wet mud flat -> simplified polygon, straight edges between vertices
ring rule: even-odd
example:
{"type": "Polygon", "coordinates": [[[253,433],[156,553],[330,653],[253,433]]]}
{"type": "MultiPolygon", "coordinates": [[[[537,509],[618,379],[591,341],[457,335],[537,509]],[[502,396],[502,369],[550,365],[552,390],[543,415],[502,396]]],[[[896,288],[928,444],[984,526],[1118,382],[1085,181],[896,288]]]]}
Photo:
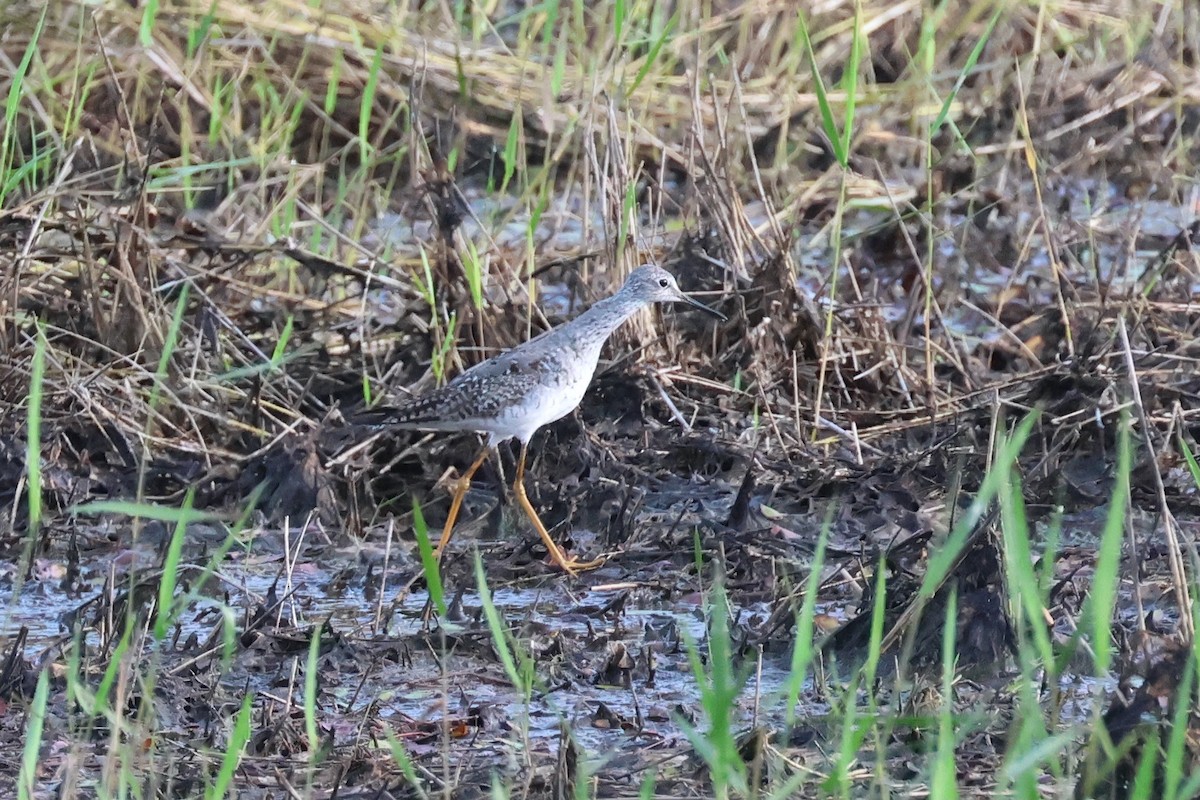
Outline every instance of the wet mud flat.
{"type": "MultiPolygon", "coordinates": [[[[846,473],[813,471],[802,485],[782,465],[716,446],[704,435],[678,435],[667,416],[653,430],[651,446],[616,435],[604,445],[622,453],[611,472],[573,483],[557,440],[584,435],[575,419],[553,426],[530,480],[531,495],[550,521],[569,491],[571,521],[551,527],[575,551],[613,553],[607,564],[573,579],[553,568],[492,470],[469,493],[462,525],[444,562],[446,612],[433,612],[417,549],[397,516],[350,537],[317,519],[282,529],[259,514],[228,543],[229,522],[195,522],[185,526],[176,606],[161,639],[156,639],[158,589],[173,526],[151,521],[135,534],[122,514],[65,522],[24,580],[12,569],[3,578],[16,592],[8,613],[8,692],[31,697],[39,664],[51,664],[50,740],[63,742],[58,769],[83,783],[101,779],[114,722],[69,710],[64,672],[70,652],[81,652],[80,673],[98,682],[113,666],[153,676],[153,683],[132,685],[119,735],[145,734],[143,789],[187,795],[218,771],[229,721],[249,691],[257,700],[238,785],[243,796],[271,796],[282,781],[333,791],[411,797],[414,785],[459,797],[486,796],[497,779],[540,797],[584,781],[600,795],[633,796],[649,779],[663,795],[704,795],[711,784],[699,744],[711,724],[705,691],[729,691],[727,724],[750,773],[774,786],[795,780],[814,789],[836,773],[847,680],[867,659],[875,564],[882,555],[889,576],[886,622],[906,635],[881,653],[877,701],[892,733],[879,750],[866,746],[856,758],[886,764],[895,787],[924,785],[913,761],[926,758],[941,696],[940,664],[946,593],[938,593],[908,629],[899,617],[918,601],[920,577],[951,523],[947,509],[921,505],[916,492],[944,476],[944,465],[846,473]],[[818,650],[810,675],[795,681],[797,621],[821,532],[827,536],[815,601],[818,650]],[[476,554],[500,628],[489,622],[476,569],[476,554]],[[686,479],[674,476],[671,456],[697,465],[686,479]],[[143,705],[138,691],[152,691],[155,702],[143,705]]],[[[1001,589],[995,521],[985,519],[951,578],[957,607],[954,702],[963,745],[959,757],[979,773],[978,792],[989,793],[1017,703],[1017,652],[1001,589]]],[[[1095,562],[1105,510],[1081,507],[1059,521],[1051,600],[1058,639],[1070,638],[1095,562]]],[[[1139,610],[1166,626],[1176,619],[1165,554],[1143,552],[1140,608],[1122,594],[1117,615],[1134,630],[1139,610]]],[[[1113,685],[1091,678],[1089,663],[1059,673],[1053,699],[1063,724],[1083,724],[1113,685]]],[[[469,457],[474,440],[452,437],[432,447],[452,460],[469,457]]],[[[434,490],[423,505],[431,525],[444,515],[448,494],[434,490]]],[[[1160,669],[1178,654],[1159,643],[1141,669],[1160,669]]],[[[1078,464],[1068,480],[1105,480],[1078,464]]],[[[1137,526],[1150,540],[1156,521],[1139,512],[1137,526]]],[[[599,411],[601,394],[585,403],[584,418],[599,411]]],[[[47,785],[54,785],[54,758],[47,758],[47,785]]]]}
{"type": "MultiPolygon", "coordinates": [[[[659,313],[648,357],[635,365],[616,342],[579,410],[535,436],[527,483],[532,501],[556,538],[574,555],[609,555],[604,567],[571,578],[553,567],[510,495],[515,456],[508,447],[478,475],[442,568],[444,610],[434,609],[414,532],[436,536],[448,509],[450,488],[478,445],[475,437],[364,430],[350,422],[356,376],[336,324],[314,317],[299,334],[323,343],[288,362],[280,380],[233,376],[271,402],[238,424],[293,406],[311,421],[302,431],[263,438],[223,428],[223,453],[191,454],[177,445],[142,468],[133,452],[134,428],[51,411],[42,486],[47,512],[35,540],[14,528],[7,571],[5,692],[16,709],[36,697],[38,674],[48,675],[41,787],[68,792],[109,781],[114,742],[142,792],[189,796],[219,776],[246,697],[252,698],[236,776],[241,796],[273,796],[281,785],[374,796],[487,795],[496,780],[536,797],[584,785],[594,794],[704,795],[713,790],[711,737],[727,734],[746,774],[763,786],[821,793],[874,762],[898,790],[923,791],[940,715],[953,708],[961,786],[985,796],[993,791],[1023,703],[1021,624],[1014,622],[1014,520],[1004,521],[986,484],[997,463],[1008,463],[1027,509],[1029,560],[1044,588],[1045,631],[1068,654],[1041,694],[1058,726],[1086,726],[1102,706],[1116,739],[1165,716],[1182,670],[1178,595],[1159,511],[1166,496],[1181,535],[1195,532],[1187,461],[1140,454],[1128,472],[1132,541],[1121,562],[1138,580],[1118,583],[1114,616],[1131,646],[1116,677],[1098,678],[1076,643],[1119,475],[1120,423],[1137,409],[1127,398],[1132,358],[1147,420],[1171,421],[1169,399],[1189,396],[1198,377],[1163,348],[1120,349],[1121,337],[1155,339],[1190,312],[1167,302],[1133,327],[1089,310],[1077,357],[979,384],[967,371],[949,383],[937,416],[903,403],[904,391],[872,374],[834,372],[844,404],[822,410],[820,426],[795,428],[813,409],[757,416],[754,408],[820,382],[817,316],[781,272],[738,283],[686,254],[715,244],[689,237],[673,269],[732,318],[713,338],[686,315],[659,313]],[[885,732],[840,761],[850,708],[885,732]],[[752,392],[698,376],[712,359],[757,375],[752,392]],[[95,504],[135,497],[139,486],[149,502],[123,508],[95,504]],[[781,296],[793,298],[795,314],[770,321],[781,296]],[[953,659],[944,659],[945,632],[954,632],[953,659]],[[874,676],[868,695],[854,688],[864,674],[874,676]],[[1024,424],[1022,447],[1002,454],[1024,424]]],[[[410,370],[436,341],[394,315],[391,369],[410,370]]],[[[22,429],[5,438],[4,478],[17,514],[26,514],[22,429]]],[[[543,278],[563,317],[579,311],[566,275],[543,278]]],[[[973,338],[994,368],[1021,363],[1000,338],[973,338]]],[[[522,338],[519,306],[494,315],[489,335],[522,338]]],[[[1025,346],[1064,347],[1051,326],[1025,346]]],[[[1061,778],[1079,781],[1087,768],[1081,754],[1061,778]]],[[[959,336],[982,334],[967,314],[956,321],[959,336]]],[[[9,750],[20,751],[24,725],[9,726],[9,750]]],[[[1165,237],[1150,262],[1169,256],[1178,240],[1165,237]]],[[[1167,280],[1157,289],[1170,297],[1187,287],[1167,280]]],[[[905,300],[877,313],[903,318],[905,300]]]]}
{"type": "MultiPolygon", "coordinates": [[[[989,333],[977,304],[941,321],[971,347],[965,360],[942,362],[936,411],[911,400],[921,368],[864,364],[865,329],[909,314],[911,297],[840,311],[832,356],[815,307],[777,261],[745,280],[713,266],[721,241],[684,235],[669,266],[731,319],[714,332],[681,314],[658,313],[641,345],[636,324],[612,345],[581,408],[534,437],[526,486],[539,515],[570,554],[609,557],[604,566],[572,578],[553,568],[509,494],[515,454],[508,447],[479,474],[440,572],[445,609],[433,609],[416,533],[435,537],[448,510],[450,489],[478,446],[475,437],[384,431],[354,425],[368,351],[389,385],[427,387],[439,333],[421,325],[423,297],[377,291],[379,336],[360,340],[331,304],[319,315],[295,306],[296,355],[272,367],[212,371],[202,383],[173,385],[139,369],[100,371],[95,390],[56,372],[46,384],[41,523],[30,535],[23,418],[10,417],[0,467],[11,517],[3,688],[10,709],[35,708],[42,678],[45,733],[37,774],[41,790],[70,794],[113,782],[115,762],[146,795],[196,796],[233,760],[239,796],[276,796],[281,785],[343,796],[488,795],[496,781],[520,794],[706,795],[717,790],[717,741],[741,781],[815,795],[883,773],[896,791],[925,791],[946,714],[951,714],[959,787],[984,797],[994,792],[1028,709],[1061,730],[1103,729],[1137,753],[1174,714],[1187,659],[1177,556],[1163,525],[1184,542],[1195,534],[1195,477],[1171,436],[1190,435],[1190,398],[1200,394],[1187,346],[1170,340],[1191,323],[1188,274],[1170,275],[1155,285],[1153,312],[1130,318],[1080,300],[1070,341],[1056,314],[1033,310],[1022,345],[989,333]],[[1099,677],[1082,637],[1096,574],[1113,574],[1112,595],[1118,666],[1099,677]],[[148,434],[116,411],[152,408],[153,387],[238,397],[218,414],[196,400],[179,405],[148,434]],[[1108,536],[1113,496],[1128,484],[1123,541],[1108,536]],[[1028,649],[1041,634],[1056,659],[1049,670],[1028,649]],[[858,718],[879,732],[850,746],[858,718]],[[143,463],[133,442],[160,442],[143,463]],[[210,438],[197,450],[187,435],[196,429],[210,438]],[[1136,444],[1123,467],[1124,429],[1136,444]]],[[[1128,761],[1089,755],[1082,732],[1047,780],[1122,789],[1131,783],[1128,761]]],[[[530,332],[524,305],[496,298],[485,325],[461,329],[490,343],[522,341],[530,332]]],[[[560,267],[542,274],[553,315],[571,316],[596,296],[560,267]]],[[[1029,267],[1024,309],[1054,308],[1055,284],[1047,264],[1029,267]]],[[[201,291],[180,353],[212,360],[204,328],[209,296],[201,291]]],[[[1148,236],[1147,265],[1172,263],[1191,233],[1148,236]]],[[[247,292],[243,355],[268,349],[247,292]]],[[[97,357],[66,335],[51,353],[60,365],[97,357]]],[[[9,715],[7,751],[21,752],[29,713],[9,715]]],[[[64,315],[75,301],[45,293],[43,313],[64,315]]],[[[1083,297],[1094,288],[1084,272],[1071,290],[1083,297]]],[[[314,270],[312,257],[283,255],[314,270]]]]}

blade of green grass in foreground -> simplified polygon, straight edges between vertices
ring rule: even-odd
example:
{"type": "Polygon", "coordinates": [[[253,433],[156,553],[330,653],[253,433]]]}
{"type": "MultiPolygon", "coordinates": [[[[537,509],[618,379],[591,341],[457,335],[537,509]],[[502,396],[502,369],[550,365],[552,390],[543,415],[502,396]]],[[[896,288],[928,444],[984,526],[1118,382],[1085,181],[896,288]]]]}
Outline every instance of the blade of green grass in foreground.
{"type": "Polygon", "coordinates": [[[457,322],[457,311],[451,311],[447,322],[445,334],[431,356],[431,370],[434,374],[436,385],[441,385],[445,382],[447,374],[447,364],[456,342],[457,322]]]}
{"type": "Polygon", "coordinates": [[[156,368],[155,381],[152,387],[149,406],[152,410],[157,408],[161,390],[165,383],[169,368],[171,359],[178,345],[179,337],[190,292],[190,283],[185,281],[181,283],[178,297],[170,324],[156,368]]]}
{"type": "Polygon", "coordinates": [[[1029,532],[1019,477],[1009,469],[1009,479],[1000,483],[999,501],[1001,512],[1001,533],[1008,590],[1024,613],[1024,623],[1019,630],[1031,632],[1037,653],[1045,669],[1053,671],[1055,664],[1053,647],[1045,621],[1048,614],[1041,593],[1041,584],[1034,571],[1029,532]]]}
{"type": "MultiPolygon", "coordinates": [[[[177,346],[190,291],[190,283],[184,282],[180,287],[179,295],[157,364],[154,382],[151,389],[144,429],[144,433],[135,496],[138,501],[144,500],[146,472],[152,458],[150,450],[155,411],[159,404],[161,394],[166,386],[166,380],[172,358],[177,346]]],[[[135,518],[134,540],[140,527],[135,518]]]]}
{"type": "MultiPolygon", "coordinates": [[[[978,492],[967,510],[959,516],[950,533],[933,552],[928,561],[927,569],[915,599],[892,626],[881,645],[886,650],[896,643],[905,630],[916,631],[911,622],[922,614],[926,605],[935,595],[956,563],[979,523],[988,511],[999,490],[1002,481],[1006,480],[1012,465],[1021,451],[1040,412],[1035,409],[1025,416],[1012,435],[1004,438],[997,452],[993,465],[985,475],[978,492]]],[[[907,646],[911,646],[913,640],[911,636],[907,646]]]]}
{"type": "MultiPolygon", "coordinates": [[[[829,94],[819,70],[816,56],[803,10],[797,10],[797,34],[796,49],[804,53],[808,61],[813,82],[813,89],[816,99],[821,121],[822,129],[834,152],[834,158],[844,169],[848,163],[848,149],[846,145],[850,138],[848,125],[845,136],[841,133],[835,120],[829,94]]],[[[857,28],[858,13],[856,8],[856,26],[857,28]]]]}
{"type": "Polygon", "coordinates": [[[1200,463],[1198,463],[1196,458],[1183,434],[1182,425],[1177,431],[1177,444],[1186,461],[1191,476],[1196,487],[1200,489],[1200,463]]]}
{"type": "Polygon", "coordinates": [[[965,513],[961,515],[950,535],[932,555],[919,592],[920,596],[926,599],[930,598],[942,584],[975,527],[998,494],[1001,484],[1007,477],[1031,432],[1040,412],[1034,410],[1024,417],[1013,434],[1005,439],[998,451],[995,463],[985,476],[978,493],[965,513]]]}
{"type": "Polygon", "coordinates": [[[1074,730],[1065,730],[1050,736],[1043,730],[1023,739],[1022,746],[1011,751],[1015,759],[1006,761],[1001,770],[1001,776],[1014,784],[1017,790],[1014,794],[1019,797],[1038,797],[1038,785],[1046,776],[1044,765],[1057,762],[1063,752],[1073,747],[1079,734],[1074,730]]]}
{"type": "Polygon", "coordinates": [[[374,51],[362,97],[359,108],[358,135],[360,157],[363,163],[369,163],[374,150],[369,138],[371,117],[375,106],[374,100],[378,87],[383,55],[383,44],[381,43],[374,51]]]}
{"type": "Polygon", "coordinates": [[[87,716],[86,724],[99,714],[108,712],[108,696],[116,677],[123,658],[129,648],[133,629],[127,624],[122,630],[121,637],[111,652],[100,682],[93,691],[88,680],[83,676],[80,656],[83,650],[82,629],[76,626],[73,637],[73,645],[68,653],[67,688],[69,699],[80,707],[87,716]]]}
{"type": "Polygon", "coordinates": [[[1127,795],[1128,800],[1149,800],[1153,798],[1160,800],[1156,795],[1154,786],[1159,750],[1155,736],[1141,751],[1134,779],[1127,795]]]}
{"type": "Polygon", "coordinates": [[[37,772],[49,691],[49,674],[47,669],[43,669],[39,675],[32,704],[29,707],[23,754],[18,782],[18,797],[22,800],[34,798],[35,778],[37,772]]]}
{"type": "Polygon", "coordinates": [[[860,720],[857,698],[862,679],[862,672],[855,673],[849,684],[840,695],[843,713],[840,717],[830,716],[838,720],[836,730],[840,732],[840,739],[835,761],[829,774],[821,784],[821,788],[828,794],[849,798],[851,785],[849,775],[852,767],[858,759],[858,755],[868,732],[868,724],[860,720]]]}
{"type": "Polygon", "coordinates": [[[208,10],[200,18],[196,23],[188,29],[186,52],[186,56],[189,61],[195,57],[201,45],[208,39],[208,35],[216,19],[217,0],[211,0],[208,10]]]}
{"type": "Polygon", "coordinates": [[[1053,698],[1048,703],[1039,686],[1057,686],[1059,672],[1047,622],[1047,599],[1052,581],[1059,538],[1057,521],[1049,524],[1042,556],[1044,568],[1040,576],[1035,570],[1020,480],[1014,470],[1010,472],[1010,479],[1001,485],[1000,501],[1005,583],[1015,606],[1014,623],[1021,676],[1012,683],[1016,691],[1016,705],[1004,762],[1000,772],[1001,782],[998,793],[1006,793],[1016,798],[1037,798],[1048,777],[1058,781],[1066,780],[1063,754],[1079,737],[1078,729],[1068,728],[1052,735],[1058,717],[1053,698]]]}
{"type": "Polygon", "coordinates": [[[310,764],[314,764],[319,755],[320,741],[316,718],[317,679],[321,637],[324,625],[319,623],[313,630],[310,642],[305,669],[304,686],[304,717],[306,734],[308,739],[310,764]]]}
{"type": "Polygon", "coordinates": [[[1090,619],[1097,676],[1107,674],[1112,656],[1112,639],[1111,630],[1112,616],[1116,605],[1123,535],[1125,531],[1125,511],[1129,495],[1129,478],[1131,467],[1130,417],[1126,412],[1121,419],[1118,437],[1118,455],[1113,494],[1098,552],[1092,586],[1083,616],[1084,620],[1090,619]]]}
{"type": "Polygon", "coordinates": [[[644,58],[643,64],[631,85],[627,90],[628,95],[634,94],[654,66],[664,45],[677,25],[682,8],[677,8],[675,12],[669,19],[653,42],[644,58]]]}
{"type": "Polygon", "coordinates": [[[681,629],[692,671],[700,693],[701,707],[709,725],[704,733],[683,719],[677,721],[685,735],[709,768],[715,797],[724,798],[734,794],[745,794],[748,784],[745,766],[739,753],[733,730],[736,704],[745,680],[736,673],[729,624],[729,605],[723,581],[718,575],[709,594],[708,673],[701,661],[699,647],[686,629],[681,629]]]}
{"type": "MultiPolygon", "coordinates": [[[[116,500],[98,501],[70,508],[69,514],[116,513],[139,519],[151,519],[172,523],[176,526],[169,544],[159,588],[157,616],[154,631],[156,640],[163,641],[170,626],[174,624],[179,612],[201,594],[210,577],[215,573],[216,567],[238,540],[238,534],[245,529],[263,491],[262,483],[250,493],[240,517],[232,523],[223,542],[210,556],[199,577],[184,595],[176,599],[174,593],[178,583],[178,571],[181,560],[182,546],[190,523],[201,521],[215,521],[221,519],[219,515],[195,510],[192,506],[195,498],[191,489],[187,494],[182,507],[178,508],[116,500]]],[[[229,630],[225,635],[224,645],[226,657],[232,652],[233,643],[229,617],[225,615],[229,630]]]]}
{"type": "Polygon", "coordinates": [[[142,47],[149,48],[154,45],[153,34],[159,8],[158,0],[148,0],[144,7],[139,27],[138,37],[139,43],[142,47]]]}
{"type": "Polygon", "coordinates": [[[483,309],[483,286],[484,258],[470,239],[464,239],[465,251],[461,255],[464,273],[474,307],[479,309],[483,309]]]}
{"type": "Polygon", "coordinates": [[[163,564],[162,574],[159,585],[157,612],[154,634],[155,639],[161,642],[166,637],[175,618],[174,596],[183,546],[187,529],[186,513],[192,509],[194,501],[194,487],[188,489],[182,505],[180,518],[176,522],[163,564]]]}
{"type": "Polygon", "coordinates": [[[423,784],[418,777],[412,760],[402,742],[398,740],[392,730],[389,727],[386,731],[386,736],[393,759],[404,776],[409,788],[415,792],[419,800],[426,800],[428,796],[423,784]]]}
{"type": "Polygon", "coordinates": [[[272,371],[276,370],[283,362],[286,352],[287,345],[293,332],[294,324],[294,315],[289,314],[286,319],[284,328],[275,346],[270,359],[270,367],[272,371]]]}
{"type": "Polygon", "coordinates": [[[1180,795],[1179,791],[1185,775],[1191,771],[1188,767],[1187,741],[1189,734],[1188,724],[1192,709],[1192,691],[1196,668],[1194,653],[1187,660],[1182,678],[1179,683],[1177,694],[1173,699],[1174,710],[1171,721],[1171,728],[1166,747],[1163,754],[1163,800],[1176,800],[1180,795]]]}
{"type": "Polygon", "coordinates": [[[882,654],[882,643],[887,602],[887,574],[886,553],[880,553],[877,569],[867,658],[863,671],[866,680],[864,685],[873,686],[882,654]]]}
{"type": "MultiPolygon", "coordinates": [[[[876,757],[877,774],[886,774],[888,745],[892,740],[895,728],[900,719],[894,714],[880,714],[877,675],[883,652],[883,641],[886,620],[888,567],[886,554],[881,552],[876,567],[871,620],[866,661],[860,673],[867,700],[866,717],[870,720],[875,720],[864,733],[862,740],[873,738],[876,757]]],[[[847,764],[847,769],[851,768],[852,764],[847,764]]]]}
{"type": "Polygon", "coordinates": [[[297,360],[313,350],[313,346],[303,346],[289,354],[287,348],[294,331],[294,315],[289,314],[277,341],[267,362],[234,368],[215,376],[214,380],[221,382],[232,382],[279,371],[283,365],[297,360]]]}
{"type": "MultiPolygon", "coordinates": [[[[11,149],[15,140],[17,128],[15,122],[21,99],[25,92],[25,79],[34,56],[39,50],[39,43],[47,11],[51,7],[48,3],[43,5],[41,13],[21,60],[12,76],[5,107],[5,122],[3,135],[0,139],[0,175],[7,175],[10,167],[11,149]]],[[[7,178],[0,187],[0,207],[4,207],[7,192],[10,188],[7,178]]]]}
{"type": "Polygon", "coordinates": [[[76,515],[117,514],[175,524],[185,524],[208,521],[220,521],[221,515],[188,507],[179,508],[121,500],[99,500],[71,507],[70,513],[76,515]]]}
{"type": "Polygon", "coordinates": [[[428,529],[419,504],[414,497],[413,502],[413,523],[429,597],[439,615],[445,620],[447,609],[440,573],[440,565],[434,554],[432,545],[428,533],[428,529]]]}
{"type": "Polygon", "coordinates": [[[862,26],[862,13],[861,0],[855,1],[853,29],[849,57],[842,77],[842,88],[846,97],[840,147],[844,160],[838,160],[842,167],[847,167],[852,140],[857,99],[858,77],[860,62],[867,43],[862,26]]]}
{"type": "Polygon", "coordinates": [[[943,628],[942,655],[942,706],[939,713],[938,739],[930,783],[930,797],[942,800],[952,800],[959,795],[956,779],[957,771],[953,692],[955,671],[955,652],[957,616],[957,589],[952,589],[947,600],[946,613],[943,628]]]}
{"type": "Polygon", "coordinates": [[[654,800],[657,781],[657,771],[653,766],[645,771],[642,783],[639,792],[639,800],[654,800]]]}
{"type": "Polygon", "coordinates": [[[493,601],[484,570],[480,553],[476,551],[475,556],[475,573],[480,599],[484,614],[494,646],[512,686],[522,694],[523,700],[527,703],[532,696],[533,680],[533,667],[532,660],[526,656],[508,632],[493,601]]]}
{"type": "Polygon", "coordinates": [[[247,691],[234,723],[217,779],[205,791],[205,800],[220,800],[228,794],[236,770],[251,733],[251,718],[253,695],[247,691]]]}
{"type": "Polygon", "coordinates": [[[817,543],[811,570],[805,581],[804,598],[796,622],[796,630],[786,690],[785,715],[786,725],[789,729],[794,725],[796,709],[814,652],[813,643],[816,597],[820,584],[829,532],[831,527],[833,505],[822,527],[817,543]]]}
{"type": "MultiPolygon", "coordinates": [[[[954,86],[944,100],[938,114],[929,130],[929,137],[933,137],[948,119],[950,110],[961,89],[977,63],[999,20],[1005,8],[1002,4],[998,4],[984,31],[973,48],[960,71],[954,86]]],[[[951,121],[956,139],[968,150],[967,143],[955,124],[951,121]]]]}
{"type": "Polygon", "coordinates": [[[523,138],[523,116],[519,110],[513,114],[504,149],[502,159],[504,163],[503,173],[499,193],[503,194],[507,192],[510,181],[517,169],[518,153],[518,147],[523,138]]]}
{"type": "Polygon", "coordinates": [[[40,324],[35,324],[35,346],[32,364],[26,424],[26,447],[25,468],[28,515],[28,536],[23,563],[29,564],[38,535],[42,514],[41,471],[41,417],[44,395],[45,358],[47,343],[40,324]]]}
{"type": "MultiPolygon", "coordinates": [[[[1168,780],[1167,787],[1168,792],[1173,792],[1175,798],[1194,798],[1200,795],[1200,771],[1194,768],[1194,752],[1187,745],[1188,735],[1191,729],[1188,724],[1195,701],[1191,699],[1196,696],[1197,682],[1200,677],[1200,662],[1197,655],[1200,642],[1193,641],[1185,675],[1185,680],[1181,685],[1187,687],[1180,690],[1180,698],[1176,700],[1176,711],[1173,722],[1174,727],[1173,731],[1181,731],[1184,736],[1184,747],[1180,757],[1179,766],[1184,768],[1180,773],[1180,778],[1187,777],[1178,788],[1168,780]]],[[[1168,745],[1168,759],[1175,758],[1175,741],[1173,736],[1168,745]]],[[[1172,775],[1177,766],[1170,759],[1167,766],[1168,777],[1172,775]]],[[[1193,608],[1194,614],[1199,609],[1193,608]]]]}

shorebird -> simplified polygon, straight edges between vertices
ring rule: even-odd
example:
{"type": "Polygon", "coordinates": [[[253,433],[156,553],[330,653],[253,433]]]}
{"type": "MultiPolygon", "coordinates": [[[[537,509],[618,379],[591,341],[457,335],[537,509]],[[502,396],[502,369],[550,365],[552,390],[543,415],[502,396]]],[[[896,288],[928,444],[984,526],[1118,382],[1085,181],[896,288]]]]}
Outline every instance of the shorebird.
{"type": "Polygon", "coordinates": [[[435,555],[439,559],[450,541],[457,516],[475,473],[503,440],[516,439],[521,444],[513,488],[517,498],[549,552],[552,561],[568,573],[594,568],[605,562],[602,557],[588,562],[567,558],[549,534],[529,500],[523,484],[529,441],[538,429],[569,414],[580,403],[594,375],[603,345],[614,331],[639,310],[657,303],[683,302],[722,320],[726,317],[682,292],[671,274],[658,266],[647,264],[634,269],[618,292],[593,304],[579,316],[524,343],[465,370],[445,386],[384,412],[385,427],[439,431],[474,431],[486,437],[483,447],[458,482],[435,555]]]}

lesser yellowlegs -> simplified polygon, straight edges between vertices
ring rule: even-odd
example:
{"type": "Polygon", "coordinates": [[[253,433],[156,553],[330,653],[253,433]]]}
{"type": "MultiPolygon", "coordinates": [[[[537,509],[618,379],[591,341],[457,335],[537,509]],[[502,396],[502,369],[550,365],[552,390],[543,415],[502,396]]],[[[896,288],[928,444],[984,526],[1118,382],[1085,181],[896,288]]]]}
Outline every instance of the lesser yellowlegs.
{"type": "Polygon", "coordinates": [[[568,573],[599,566],[604,559],[583,562],[567,558],[548,533],[527,496],[523,482],[529,440],[539,428],[568,414],[578,405],[594,375],[602,347],[612,333],[636,312],[655,303],[684,302],[723,320],[725,316],[683,293],[670,273],[655,265],[643,265],[632,271],[620,291],[600,301],[574,319],[466,370],[445,386],[385,412],[385,425],[403,428],[442,431],[474,431],[486,436],[485,444],[457,484],[436,553],[439,558],[451,538],[453,528],[472,477],[499,443],[515,437],[521,444],[514,485],[516,497],[542,539],[552,560],[568,573]]]}

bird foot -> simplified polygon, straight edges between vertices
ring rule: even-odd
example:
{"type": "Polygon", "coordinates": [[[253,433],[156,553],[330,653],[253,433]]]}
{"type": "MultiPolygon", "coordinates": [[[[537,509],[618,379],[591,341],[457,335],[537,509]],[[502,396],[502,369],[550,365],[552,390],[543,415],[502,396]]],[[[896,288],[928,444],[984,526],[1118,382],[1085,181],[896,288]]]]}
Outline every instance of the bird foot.
{"type": "Polygon", "coordinates": [[[594,559],[586,561],[581,561],[572,557],[568,558],[560,552],[551,552],[551,558],[554,563],[566,572],[573,576],[581,572],[592,570],[598,568],[606,563],[608,559],[604,557],[594,559]]]}

